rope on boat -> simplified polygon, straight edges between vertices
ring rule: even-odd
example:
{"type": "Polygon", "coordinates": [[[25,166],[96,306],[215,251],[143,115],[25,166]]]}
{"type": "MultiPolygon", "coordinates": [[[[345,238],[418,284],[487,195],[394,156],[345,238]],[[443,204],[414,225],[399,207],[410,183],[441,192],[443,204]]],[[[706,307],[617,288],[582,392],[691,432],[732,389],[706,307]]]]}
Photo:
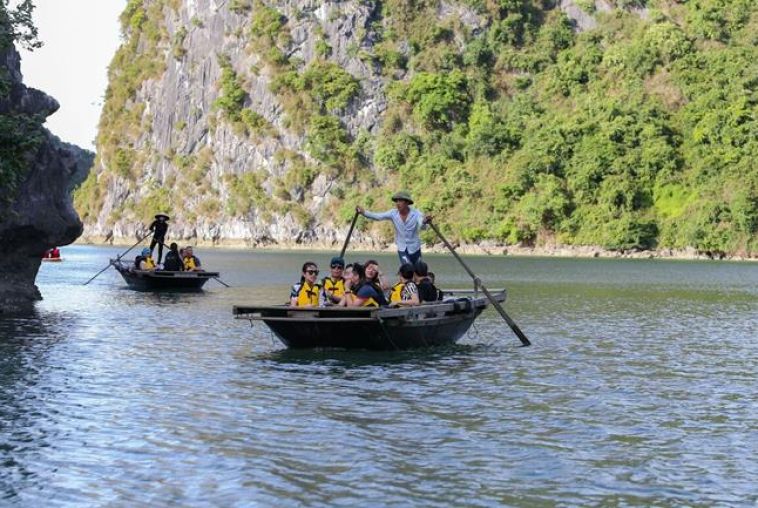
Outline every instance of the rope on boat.
{"type": "Polygon", "coordinates": [[[382,319],[378,317],[378,321],[381,329],[385,337],[395,350],[400,350],[400,348],[394,343],[386,330],[382,319]]]}
{"type": "Polygon", "coordinates": [[[472,323],[471,327],[467,333],[469,339],[470,341],[473,337],[478,343],[480,341],[481,337],[478,329],[475,322],[476,321],[472,322],[472,323]],[[475,333],[471,333],[470,329],[473,329],[475,333]]]}

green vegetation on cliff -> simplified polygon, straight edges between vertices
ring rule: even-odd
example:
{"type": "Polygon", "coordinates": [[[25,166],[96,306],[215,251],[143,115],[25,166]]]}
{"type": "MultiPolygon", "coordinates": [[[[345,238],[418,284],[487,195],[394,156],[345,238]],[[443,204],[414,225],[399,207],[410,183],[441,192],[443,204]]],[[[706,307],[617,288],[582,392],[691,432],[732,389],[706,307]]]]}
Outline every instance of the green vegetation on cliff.
{"type": "MultiPolygon", "coordinates": [[[[373,11],[369,24],[356,29],[346,53],[375,68],[382,76],[387,103],[378,133],[351,133],[347,127],[349,117],[363,98],[360,81],[337,62],[322,25],[311,62],[293,57],[293,26],[311,14],[301,11],[284,13],[291,5],[271,0],[234,0],[228,8],[247,22],[236,35],[258,59],[252,74],[264,72],[283,112],[282,126],[303,139],[300,153],[280,150],[274,162],[286,172],[273,178],[253,167],[249,175],[230,175],[221,182],[208,182],[201,166],[170,154],[180,172],[178,190],[211,193],[202,208],[212,214],[245,214],[256,208],[262,216],[288,210],[304,225],[313,220],[303,206],[319,173],[336,180],[329,193],[336,198],[320,213],[347,221],[356,202],[382,208],[395,188],[406,188],[414,194],[419,207],[434,214],[450,238],[471,242],[490,239],[507,243],[593,245],[614,249],[693,247],[701,251],[755,253],[758,248],[758,95],[758,4],[752,0],[611,0],[613,9],[597,8],[592,1],[576,2],[597,24],[581,31],[550,0],[376,0],[361,3],[373,11]],[[224,204],[213,192],[223,185],[224,204]]],[[[169,58],[184,59],[186,29],[170,40],[162,24],[166,10],[178,4],[165,0],[130,0],[122,18],[127,39],[111,67],[111,81],[97,145],[108,172],[82,186],[76,201],[85,218],[97,211],[109,178],[119,178],[132,187],[147,160],[133,144],[144,130],[142,104],[131,100],[143,80],[161,74],[169,58]]],[[[215,112],[251,141],[280,135],[251,104],[245,70],[219,55],[222,72],[215,112]]],[[[177,206],[170,195],[152,195],[161,208],[177,206]]],[[[340,4],[329,6],[328,18],[343,16],[340,4]]]]}
{"type": "Polygon", "coordinates": [[[14,8],[8,8],[9,0],[0,0],[0,221],[4,218],[7,208],[15,200],[17,188],[26,175],[31,163],[30,157],[44,139],[43,124],[45,120],[45,114],[32,115],[15,110],[10,96],[12,85],[10,70],[6,68],[4,60],[8,52],[13,50],[13,45],[17,44],[30,50],[40,47],[41,43],[37,37],[37,30],[32,21],[33,3],[29,0],[18,2],[14,8]]]}
{"type": "Polygon", "coordinates": [[[680,4],[663,0],[637,1],[632,6],[646,10],[596,13],[597,28],[576,34],[563,14],[528,0],[502,0],[487,2],[466,2],[485,18],[487,29],[474,36],[451,21],[432,27],[419,25],[433,16],[437,2],[384,1],[382,30],[385,41],[409,41],[408,68],[414,71],[404,83],[391,83],[391,102],[382,135],[378,136],[375,163],[396,176],[395,184],[412,190],[422,208],[435,213],[453,236],[470,242],[490,238],[508,242],[586,244],[616,249],[692,246],[703,251],[755,252],[758,229],[758,120],[756,116],[758,6],[747,0],[701,0],[680,4]]]}

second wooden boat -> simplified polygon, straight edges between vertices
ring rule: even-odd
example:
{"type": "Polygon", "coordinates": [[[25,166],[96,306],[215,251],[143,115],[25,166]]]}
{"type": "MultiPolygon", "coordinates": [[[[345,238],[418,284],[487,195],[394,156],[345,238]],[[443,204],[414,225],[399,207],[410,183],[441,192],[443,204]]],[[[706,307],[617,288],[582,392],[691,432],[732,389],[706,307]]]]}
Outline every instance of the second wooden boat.
{"type": "Polygon", "coordinates": [[[220,276],[220,272],[196,271],[146,271],[133,269],[133,265],[124,263],[118,260],[111,260],[111,263],[122,276],[131,289],[145,291],[201,291],[207,281],[220,276]]]}

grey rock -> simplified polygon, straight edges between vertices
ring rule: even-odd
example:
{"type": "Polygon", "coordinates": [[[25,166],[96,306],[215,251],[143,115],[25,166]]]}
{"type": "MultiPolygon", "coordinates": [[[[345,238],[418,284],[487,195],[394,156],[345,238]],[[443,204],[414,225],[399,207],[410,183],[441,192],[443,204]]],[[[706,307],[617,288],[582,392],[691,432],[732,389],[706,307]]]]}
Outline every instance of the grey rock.
{"type": "MultiPolygon", "coordinates": [[[[0,258],[4,260],[0,267],[0,315],[18,312],[26,312],[33,309],[33,303],[42,297],[35,283],[36,277],[44,251],[55,246],[62,246],[72,242],[82,233],[82,224],[73,207],[70,195],[72,187],[83,180],[92,166],[95,154],[63,142],[44,129],[44,139],[35,153],[28,154],[27,160],[29,167],[11,203],[0,217],[0,258]]],[[[21,114],[32,116],[39,115],[40,122],[59,108],[58,103],[51,97],[38,90],[26,87],[22,82],[19,54],[12,48],[0,53],[0,66],[7,70],[11,80],[11,89],[7,99],[0,100],[0,115],[21,114]]]]}

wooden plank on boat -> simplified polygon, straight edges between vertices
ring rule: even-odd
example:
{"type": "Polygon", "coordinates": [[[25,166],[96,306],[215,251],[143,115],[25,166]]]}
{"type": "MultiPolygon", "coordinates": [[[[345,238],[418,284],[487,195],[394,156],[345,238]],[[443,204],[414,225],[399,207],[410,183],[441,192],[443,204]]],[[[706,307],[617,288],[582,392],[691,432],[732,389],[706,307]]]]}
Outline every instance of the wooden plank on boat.
{"type": "Polygon", "coordinates": [[[294,323],[300,320],[307,322],[337,322],[341,323],[356,322],[378,322],[377,318],[367,317],[329,317],[331,318],[314,316],[300,317],[271,316],[251,315],[237,315],[236,319],[256,320],[276,322],[277,321],[294,323]]]}
{"type": "Polygon", "coordinates": [[[300,315],[324,317],[373,317],[373,314],[381,309],[378,308],[356,307],[355,308],[337,307],[293,307],[286,305],[278,305],[274,306],[233,306],[233,315],[241,315],[256,314],[270,316],[290,316],[295,319],[300,315]]]}

